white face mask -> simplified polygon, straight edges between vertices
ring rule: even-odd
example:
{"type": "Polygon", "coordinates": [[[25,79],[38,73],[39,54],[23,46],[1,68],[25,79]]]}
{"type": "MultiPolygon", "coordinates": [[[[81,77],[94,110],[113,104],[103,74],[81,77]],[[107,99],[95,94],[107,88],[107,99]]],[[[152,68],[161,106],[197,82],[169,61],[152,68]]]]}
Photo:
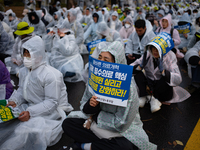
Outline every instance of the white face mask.
{"type": "Polygon", "coordinates": [[[28,68],[29,69],[33,68],[32,67],[32,63],[31,58],[24,57],[24,61],[22,62],[24,62],[24,66],[28,68]]]}
{"type": "Polygon", "coordinates": [[[125,24],[125,28],[130,28],[131,25],[129,24],[125,24]]]}

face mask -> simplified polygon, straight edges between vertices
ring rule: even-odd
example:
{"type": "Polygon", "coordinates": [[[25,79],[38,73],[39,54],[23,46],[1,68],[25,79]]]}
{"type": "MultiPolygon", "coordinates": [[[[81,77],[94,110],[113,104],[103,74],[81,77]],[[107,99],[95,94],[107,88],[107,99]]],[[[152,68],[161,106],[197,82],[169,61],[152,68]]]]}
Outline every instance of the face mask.
{"type": "Polygon", "coordinates": [[[130,28],[131,25],[129,24],[125,24],[125,28],[130,28]]]}
{"type": "Polygon", "coordinates": [[[24,61],[22,62],[24,62],[24,66],[28,68],[29,69],[33,68],[32,67],[32,63],[31,58],[24,57],[24,61]]]}

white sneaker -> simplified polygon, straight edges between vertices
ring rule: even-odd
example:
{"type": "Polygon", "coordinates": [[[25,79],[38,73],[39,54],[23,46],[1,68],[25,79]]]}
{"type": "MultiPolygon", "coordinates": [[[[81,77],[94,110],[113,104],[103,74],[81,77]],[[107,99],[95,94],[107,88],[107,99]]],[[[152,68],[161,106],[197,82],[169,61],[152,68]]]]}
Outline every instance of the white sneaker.
{"type": "Polygon", "coordinates": [[[139,107],[142,108],[143,108],[147,100],[145,95],[144,97],[140,97],[139,100],[139,107]]]}
{"type": "Polygon", "coordinates": [[[153,113],[161,109],[160,107],[162,104],[162,103],[152,96],[152,98],[150,102],[151,112],[153,113]]]}

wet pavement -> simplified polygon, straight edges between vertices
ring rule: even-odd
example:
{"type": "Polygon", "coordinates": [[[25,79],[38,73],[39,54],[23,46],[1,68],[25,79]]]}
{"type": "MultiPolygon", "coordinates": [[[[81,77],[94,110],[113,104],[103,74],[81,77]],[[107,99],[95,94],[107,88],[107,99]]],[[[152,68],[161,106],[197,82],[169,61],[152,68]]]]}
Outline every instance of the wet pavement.
{"type": "MultiPolygon", "coordinates": [[[[183,150],[193,131],[199,119],[200,115],[200,91],[195,91],[191,97],[183,102],[175,104],[167,105],[162,105],[161,110],[157,112],[152,114],[150,111],[150,105],[146,103],[145,107],[140,109],[141,120],[142,120],[144,125],[144,129],[148,135],[150,141],[158,146],[158,150],[183,150]],[[182,144],[177,144],[176,139],[180,143],[182,144]]],[[[74,108],[74,110],[79,110],[80,102],[85,89],[85,82],[78,82],[76,83],[66,83],[68,95],[69,102],[74,108]]],[[[73,143],[73,140],[67,136],[63,134],[61,140],[55,145],[47,148],[47,150],[59,150],[63,146],[69,145],[69,144],[73,143]]],[[[180,86],[186,88],[190,84],[190,80],[188,76],[186,71],[186,67],[180,67],[181,72],[183,80],[180,86]]],[[[18,80],[15,76],[11,76],[12,80],[14,81],[17,86],[18,80]]],[[[83,57],[85,64],[88,60],[88,56],[84,55],[83,57]]]]}

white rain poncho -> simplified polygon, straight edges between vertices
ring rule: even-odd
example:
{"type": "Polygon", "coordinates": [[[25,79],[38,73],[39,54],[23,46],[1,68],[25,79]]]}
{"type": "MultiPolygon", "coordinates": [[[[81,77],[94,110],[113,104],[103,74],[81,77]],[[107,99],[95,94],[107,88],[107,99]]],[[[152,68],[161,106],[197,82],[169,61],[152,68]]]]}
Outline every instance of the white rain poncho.
{"type": "Polygon", "coordinates": [[[191,67],[196,68],[196,66],[192,66],[189,62],[189,59],[193,56],[195,56],[200,57],[199,54],[200,48],[199,50],[200,44],[200,42],[196,42],[198,43],[194,43],[196,44],[186,52],[188,53],[186,53],[184,58],[188,65],[188,75],[191,79],[192,77],[191,67]]]}
{"type": "Polygon", "coordinates": [[[83,17],[82,12],[80,8],[81,7],[76,7],[75,9],[77,13],[77,18],[76,16],[77,20],[78,22],[79,20],[79,23],[82,18],[83,17]]]}
{"type": "Polygon", "coordinates": [[[30,3],[30,0],[25,0],[25,9],[35,10],[36,5],[36,1],[34,0],[32,0],[32,3],[30,3]]]}
{"type": "Polygon", "coordinates": [[[108,25],[110,28],[119,32],[122,27],[122,23],[118,18],[118,13],[115,11],[114,11],[111,16],[110,19],[109,25],[108,25]],[[112,16],[116,16],[117,17],[115,21],[112,19],[112,16]]]}
{"type": "Polygon", "coordinates": [[[41,18],[44,19],[47,23],[47,25],[51,23],[54,19],[53,18],[48,12],[46,8],[42,8],[43,15],[42,13],[43,17],[41,18]]]}
{"type": "MultiPolygon", "coordinates": [[[[140,120],[139,107],[139,100],[135,83],[134,78],[132,78],[130,87],[130,91],[128,101],[127,107],[123,107],[111,105],[110,104],[100,103],[100,111],[97,118],[97,123],[98,121],[97,128],[106,132],[107,131],[116,132],[120,134],[126,138],[141,150],[156,150],[157,146],[152,143],[150,143],[147,135],[143,129],[142,127],[143,125],[142,121],[140,120]]],[[[102,49],[99,53],[104,52],[109,52],[113,55],[115,59],[115,63],[120,64],[126,64],[126,60],[124,51],[124,47],[122,43],[117,41],[116,41],[112,43],[107,47],[102,49]]],[[[89,85],[87,85],[85,92],[81,101],[81,107],[80,105],[81,112],[73,112],[67,117],[72,118],[82,118],[86,119],[93,115],[94,114],[87,114],[87,115],[82,112],[84,106],[87,102],[93,95],[89,91],[89,85]]]]}
{"type": "Polygon", "coordinates": [[[73,32],[69,30],[70,34],[68,35],[66,35],[62,38],[57,39],[56,42],[55,41],[51,50],[51,54],[49,58],[50,64],[52,66],[60,71],[63,75],[65,81],[72,82],[77,82],[83,80],[82,77],[81,73],[83,69],[83,65],[84,63],[82,58],[80,54],[79,53],[79,48],[77,44],[76,43],[75,38],[73,32]]]}
{"type": "Polygon", "coordinates": [[[9,11],[8,9],[8,15],[4,18],[4,22],[8,24],[13,30],[17,30],[17,26],[19,22],[17,18],[15,13],[10,9],[9,11]],[[14,20],[9,21],[9,15],[12,15],[13,19],[14,20]]]}
{"type": "MultiPolygon", "coordinates": [[[[80,19],[80,23],[83,24],[84,23],[88,25],[84,26],[85,27],[83,28],[85,33],[87,30],[93,22],[93,19],[91,13],[91,9],[90,11],[89,9],[90,13],[89,15],[85,15],[80,19]]],[[[85,8],[88,9],[90,8],[85,8]]]]}
{"type": "MultiPolygon", "coordinates": [[[[173,53],[175,52],[170,51],[165,55],[163,56],[162,50],[158,43],[150,42],[145,48],[145,50],[149,50],[147,52],[147,59],[149,56],[149,59],[145,67],[144,68],[146,77],[152,80],[152,81],[159,80],[160,80],[162,76],[163,76],[158,67],[154,68],[153,56],[150,49],[150,46],[153,46],[157,48],[159,55],[163,60],[163,69],[168,71],[170,74],[170,79],[169,83],[167,82],[168,85],[172,87],[173,87],[173,96],[171,100],[167,101],[167,103],[176,103],[181,102],[189,98],[190,96],[190,95],[186,90],[178,86],[180,85],[182,81],[182,77],[178,66],[177,63],[177,59],[175,54],[173,53]]],[[[144,55],[141,56],[141,57],[131,64],[130,65],[134,66],[139,65],[142,63],[143,57],[144,55]]]]}
{"type": "Polygon", "coordinates": [[[145,34],[142,39],[141,42],[137,33],[138,32],[134,32],[129,36],[127,44],[125,49],[125,53],[128,54],[140,54],[140,55],[144,53],[144,49],[147,44],[156,36],[152,30],[152,26],[150,22],[148,20],[144,21],[146,22],[146,30],[145,34]],[[138,50],[139,48],[139,52],[138,50]]]}
{"type": "Polygon", "coordinates": [[[22,47],[23,43],[24,43],[31,38],[35,36],[36,35],[32,33],[30,34],[25,38],[23,39],[22,40],[20,36],[16,38],[15,43],[13,47],[13,52],[11,56],[11,57],[6,58],[5,61],[6,67],[11,67],[10,74],[14,74],[18,73],[19,69],[23,67],[24,66],[23,63],[23,57],[22,59],[23,49],[22,47]],[[15,62],[16,64],[13,63],[15,62]]]}
{"type": "Polygon", "coordinates": [[[110,16],[108,11],[107,8],[102,8],[102,10],[104,10],[103,20],[106,22],[107,22],[110,16]]]}
{"type": "Polygon", "coordinates": [[[183,47],[187,47],[188,43],[195,33],[196,31],[194,24],[193,26],[192,23],[188,14],[189,13],[184,13],[182,17],[180,19],[178,23],[178,24],[182,22],[186,23],[190,23],[191,25],[191,32],[186,35],[188,35],[187,39],[185,38],[183,34],[179,34],[181,39],[181,44],[177,47],[182,49],[183,47]]]}
{"type": "Polygon", "coordinates": [[[11,55],[13,51],[14,40],[12,39],[10,35],[8,35],[4,29],[0,21],[0,53],[11,55]]]}
{"type": "Polygon", "coordinates": [[[111,42],[118,41],[123,43],[121,39],[120,34],[115,30],[110,29],[104,21],[100,23],[99,22],[98,28],[96,32],[101,36],[103,37],[101,38],[105,38],[107,42],[111,42]]]}
{"type": "Polygon", "coordinates": [[[71,27],[71,29],[74,33],[76,40],[76,42],[79,47],[80,53],[83,54],[88,53],[86,46],[82,43],[84,43],[84,31],[80,22],[78,21],[77,20],[77,10],[73,9],[70,9],[69,13],[70,21],[69,20],[71,27]]]}
{"type": "Polygon", "coordinates": [[[57,11],[54,13],[54,17],[56,14],[57,18],[55,21],[55,19],[48,24],[47,27],[47,28],[56,26],[60,26],[63,22],[63,19],[61,15],[61,11],[57,11]]]}
{"type": "Polygon", "coordinates": [[[96,32],[98,28],[99,23],[102,22],[102,12],[100,11],[95,13],[94,12],[93,17],[96,16],[97,16],[98,19],[96,24],[93,20],[93,22],[84,34],[85,43],[88,43],[99,39],[97,32],[96,32]]]}
{"type": "Polygon", "coordinates": [[[7,25],[8,24],[3,21],[1,21],[2,24],[5,31],[10,35],[13,40],[14,40],[14,37],[12,28],[7,25]]]}
{"type": "MultiPolygon", "coordinates": [[[[37,36],[35,36],[23,44],[23,48],[28,50],[30,52],[32,63],[32,69],[31,71],[25,67],[20,70],[19,77],[19,87],[17,91],[11,96],[10,100],[15,102],[18,106],[26,105],[27,108],[24,107],[26,111],[29,111],[30,117],[29,121],[23,122],[19,122],[14,126],[9,126],[5,127],[0,124],[0,127],[4,127],[4,128],[1,132],[5,130],[7,131],[7,135],[5,134],[1,134],[0,137],[4,141],[0,141],[0,150],[28,150],[46,150],[47,146],[55,145],[60,139],[63,133],[61,125],[66,116],[64,111],[68,112],[73,109],[71,105],[68,102],[66,87],[63,80],[62,74],[58,71],[52,67],[46,64],[45,59],[45,49],[44,44],[41,38],[37,36]]],[[[9,123],[12,125],[12,122],[9,123]]]]}
{"type": "Polygon", "coordinates": [[[30,26],[34,27],[34,31],[35,35],[42,36],[46,34],[46,29],[44,24],[41,19],[42,17],[42,10],[37,10],[39,11],[36,11],[28,13],[29,20],[30,22],[30,26]],[[32,16],[36,17],[35,18],[35,20],[32,20],[32,16]]]}

